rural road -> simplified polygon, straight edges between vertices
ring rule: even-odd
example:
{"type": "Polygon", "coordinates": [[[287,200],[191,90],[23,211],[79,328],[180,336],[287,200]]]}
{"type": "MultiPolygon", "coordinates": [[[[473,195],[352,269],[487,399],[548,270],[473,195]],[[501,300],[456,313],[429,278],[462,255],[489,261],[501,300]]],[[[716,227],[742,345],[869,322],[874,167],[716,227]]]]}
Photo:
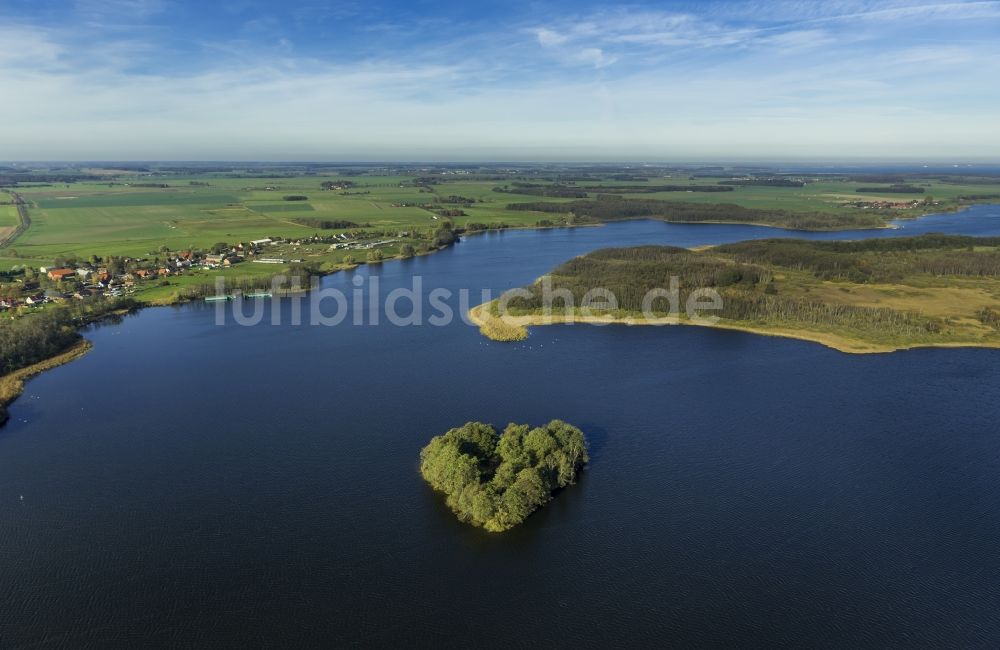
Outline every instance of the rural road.
{"type": "Polygon", "coordinates": [[[20,224],[10,233],[0,239],[0,249],[8,247],[11,244],[24,232],[30,227],[30,218],[26,204],[18,194],[12,191],[7,191],[12,197],[17,208],[20,224]]]}

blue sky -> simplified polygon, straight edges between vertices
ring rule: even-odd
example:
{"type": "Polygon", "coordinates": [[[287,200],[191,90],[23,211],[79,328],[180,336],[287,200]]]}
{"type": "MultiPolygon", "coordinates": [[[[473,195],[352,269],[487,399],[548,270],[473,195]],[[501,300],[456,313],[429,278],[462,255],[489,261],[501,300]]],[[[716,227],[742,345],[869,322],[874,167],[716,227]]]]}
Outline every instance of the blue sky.
{"type": "Polygon", "coordinates": [[[431,160],[1000,159],[1000,1],[943,2],[888,0],[609,3],[597,2],[262,2],[258,0],[2,0],[0,14],[0,159],[343,160],[431,160]]]}

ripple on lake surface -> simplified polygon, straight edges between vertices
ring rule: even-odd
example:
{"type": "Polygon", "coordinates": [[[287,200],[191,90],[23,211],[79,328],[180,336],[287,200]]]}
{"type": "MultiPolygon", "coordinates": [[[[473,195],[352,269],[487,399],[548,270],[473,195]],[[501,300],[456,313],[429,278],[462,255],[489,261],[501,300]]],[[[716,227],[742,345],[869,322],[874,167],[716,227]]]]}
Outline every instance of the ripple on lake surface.
{"type": "MultiPolygon", "coordinates": [[[[0,647],[94,645],[316,645],[429,643],[504,646],[521,643],[818,646],[987,646],[1000,637],[1000,443],[997,438],[1000,350],[920,350],[889,355],[849,356],[810,343],[696,328],[548,327],[516,347],[488,343],[470,327],[215,327],[211,307],[152,309],[89,334],[96,348],[84,358],[33,380],[0,435],[0,647]],[[578,484],[509,533],[494,537],[458,522],[418,475],[417,454],[430,437],[467,420],[540,422],[563,417],[589,433],[593,459],[578,484]]],[[[771,229],[636,222],[605,227],[481,236],[432,257],[358,271],[379,274],[385,291],[405,284],[416,269],[430,286],[504,289],[530,281],[565,259],[601,246],[652,243],[691,245],[782,234],[771,229]]],[[[1000,234],[996,207],[908,223],[907,228],[1000,234]]],[[[332,286],[351,282],[344,273],[327,279],[332,286]]]]}

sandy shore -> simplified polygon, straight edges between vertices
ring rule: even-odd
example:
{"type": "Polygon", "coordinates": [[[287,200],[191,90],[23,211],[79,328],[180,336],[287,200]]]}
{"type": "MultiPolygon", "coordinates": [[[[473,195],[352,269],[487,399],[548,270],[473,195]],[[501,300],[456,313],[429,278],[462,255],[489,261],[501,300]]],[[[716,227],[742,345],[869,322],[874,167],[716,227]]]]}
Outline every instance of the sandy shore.
{"type": "Polygon", "coordinates": [[[506,341],[527,338],[528,327],[560,324],[622,325],[629,326],[694,326],[745,332],[760,335],[797,339],[817,343],[844,353],[857,354],[885,353],[918,348],[999,348],[1000,344],[965,342],[945,342],[934,344],[889,345],[854,339],[831,333],[783,328],[767,328],[728,322],[711,323],[697,322],[674,318],[659,318],[647,319],[640,316],[620,318],[608,315],[584,317],[577,315],[569,318],[564,314],[554,314],[550,317],[538,315],[510,316],[498,317],[488,313],[489,303],[472,308],[468,313],[470,321],[476,324],[484,335],[494,340],[506,341]],[[522,331],[523,337],[498,339],[490,336],[491,325],[501,321],[504,331],[515,329],[522,331]]]}

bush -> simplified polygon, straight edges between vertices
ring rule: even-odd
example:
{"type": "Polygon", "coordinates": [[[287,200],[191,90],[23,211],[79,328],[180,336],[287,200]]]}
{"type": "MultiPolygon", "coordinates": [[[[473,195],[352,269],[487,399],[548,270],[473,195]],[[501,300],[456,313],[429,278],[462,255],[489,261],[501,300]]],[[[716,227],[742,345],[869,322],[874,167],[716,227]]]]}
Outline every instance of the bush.
{"type": "Polygon", "coordinates": [[[992,327],[996,329],[1000,329],[1000,312],[990,308],[983,308],[977,314],[981,322],[985,325],[992,327]]]}
{"type": "Polygon", "coordinates": [[[441,248],[453,245],[458,240],[454,232],[451,228],[443,227],[435,232],[433,240],[435,246],[441,248]]]}

